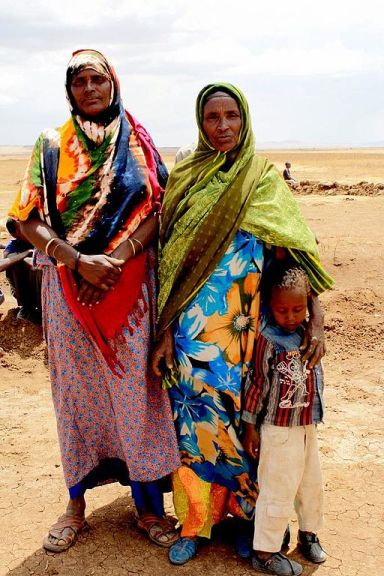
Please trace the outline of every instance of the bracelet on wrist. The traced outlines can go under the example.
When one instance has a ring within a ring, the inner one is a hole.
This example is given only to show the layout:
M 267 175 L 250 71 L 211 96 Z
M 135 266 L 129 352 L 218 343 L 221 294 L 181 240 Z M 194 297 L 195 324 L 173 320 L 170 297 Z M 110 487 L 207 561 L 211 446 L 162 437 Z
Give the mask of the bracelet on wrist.
M 56 245 L 54 247 L 52 251 L 51 256 L 52 258 L 57 259 L 55 256 L 55 254 L 57 250 L 62 244 L 66 244 L 65 240 L 57 239 L 58 241 Z
M 133 252 L 133 255 L 135 258 L 136 254 L 135 246 L 131 238 L 128 238 L 128 240 L 132 248 Z
M 79 262 L 80 264 L 81 253 L 78 251 L 77 251 L 75 259 L 74 270 L 74 272 L 78 272 Z
M 141 249 L 141 253 L 142 252 L 144 251 L 144 247 L 142 243 L 138 238 L 132 237 L 131 236 L 131 240 L 136 242 L 140 245 Z
M 49 239 L 45 246 L 44 250 L 47 256 L 50 257 L 49 250 L 50 245 L 57 240 L 57 237 L 56 237 Z

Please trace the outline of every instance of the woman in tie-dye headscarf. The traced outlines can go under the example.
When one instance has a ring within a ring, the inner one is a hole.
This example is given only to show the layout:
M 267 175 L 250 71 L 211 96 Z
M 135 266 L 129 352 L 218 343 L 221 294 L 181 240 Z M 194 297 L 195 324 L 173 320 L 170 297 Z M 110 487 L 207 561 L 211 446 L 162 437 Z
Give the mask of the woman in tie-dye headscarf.
M 179 466 L 179 455 L 168 397 L 147 362 L 154 333 L 155 305 L 155 252 L 152 246 L 158 231 L 158 214 L 167 172 L 148 133 L 123 107 L 117 78 L 112 67 L 102 54 L 93 50 L 81 50 L 73 54 L 67 69 L 66 90 L 72 116 L 62 127 L 44 132 L 37 141 L 16 201 L 10 214 L 21 221 L 23 233 L 36 248 L 36 263 L 43 269 L 42 298 L 44 332 L 47 341 L 53 395 L 64 474 L 69 493 L 69 501 L 66 511 L 51 528 L 44 540 L 44 548 L 58 553 L 71 546 L 85 527 L 85 491 L 106 482 L 118 481 L 131 487 L 138 514 L 138 526 L 146 532 L 151 540 L 162 546 L 169 546 L 176 541 L 175 521 L 164 514 L 162 493 L 167 484 L 164 479 Z

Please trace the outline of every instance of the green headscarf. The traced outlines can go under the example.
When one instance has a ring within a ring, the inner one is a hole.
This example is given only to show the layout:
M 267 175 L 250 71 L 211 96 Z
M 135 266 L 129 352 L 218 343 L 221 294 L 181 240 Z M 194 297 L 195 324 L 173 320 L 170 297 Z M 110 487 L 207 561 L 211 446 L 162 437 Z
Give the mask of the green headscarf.
M 160 231 L 160 262 L 159 269 L 160 289 L 158 302 L 159 308 L 159 335 L 176 318 L 207 280 L 223 256 L 235 234 L 240 228 L 251 233 L 266 243 L 287 248 L 295 259 L 307 270 L 313 291 L 319 293 L 332 286 L 333 282 L 321 266 L 314 235 L 307 225 L 289 188 L 275 167 L 266 159 L 255 154 L 248 104 L 242 92 L 229 83 L 209 84 L 199 92 L 196 105 L 196 116 L 199 133 L 198 145 L 196 151 L 176 165 L 171 172 L 165 192 Z M 203 109 L 208 96 L 218 91 L 223 91 L 234 98 L 239 106 L 242 123 L 238 144 L 233 151 L 238 151 L 235 161 L 227 171 L 220 170 L 226 162 L 228 153 L 219 151 L 213 148 L 203 130 Z

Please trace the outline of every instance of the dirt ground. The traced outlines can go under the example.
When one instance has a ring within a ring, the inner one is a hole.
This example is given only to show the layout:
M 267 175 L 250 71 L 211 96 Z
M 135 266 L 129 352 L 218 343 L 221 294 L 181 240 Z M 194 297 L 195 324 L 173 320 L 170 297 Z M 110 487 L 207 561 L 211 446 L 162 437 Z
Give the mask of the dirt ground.
M 363 185 L 340 189 L 315 186 L 307 193 L 304 185 L 298 192 L 298 200 L 305 215 L 320 241 L 321 258 L 337 283 L 334 290 L 321 297 L 325 311 L 328 352 L 324 360 L 326 375 L 326 423 L 319 430 L 325 489 L 325 524 L 320 538 L 329 555 L 326 563 L 318 567 L 304 561 L 304 576 L 379 576 L 384 573 L 384 426 L 383 422 L 384 366 L 384 190 L 377 185 L 369 194 Z M 212 542 L 202 548 L 195 560 L 180 569 L 169 565 L 166 551 L 148 543 L 135 526 L 133 503 L 126 489 L 113 484 L 91 491 L 88 497 L 88 520 L 92 530 L 64 555 L 51 555 L 41 551 L 41 540 L 48 527 L 63 510 L 66 500 L 66 490 L 63 482 L 44 346 L 40 329 L 15 319 L 15 303 L 10 294 L 3 274 L 0 284 L 7 298 L 0 311 L 0 344 L 3 350 L 0 360 L 0 384 L 1 394 L 0 425 L 2 437 L 0 471 L 0 508 L 3 526 L 0 542 L 0 576 L 92 576 L 145 576 L 153 574 L 243 576 L 254 574 L 249 564 L 237 558 L 232 548 L 230 522 L 223 525 Z M 286 158 L 292 162 L 292 172 L 300 179 L 357 184 L 363 181 L 384 183 L 383 170 L 384 151 L 366 151 L 320 152 L 274 152 L 269 155 L 281 168 Z M 25 166 L 25 158 L 2 154 L 0 158 L 0 219 L 5 215 Z M 293 558 L 302 561 L 294 545 L 297 522 L 292 519 L 293 543 L 290 550 Z M 0 242 L 5 244 L 9 236 L 0 229 Z M 167 501 L 170 511 L 172 504 L 170 496 Z M 315 175 L 323 171 L 323 177 Z

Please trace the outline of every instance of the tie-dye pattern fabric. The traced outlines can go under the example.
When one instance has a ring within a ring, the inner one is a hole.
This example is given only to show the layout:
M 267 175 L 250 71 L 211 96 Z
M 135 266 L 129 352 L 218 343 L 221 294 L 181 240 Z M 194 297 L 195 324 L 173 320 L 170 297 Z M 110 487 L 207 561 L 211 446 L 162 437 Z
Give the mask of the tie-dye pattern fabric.
M 118 459 L 125 463 L 132 481 L 149 481 L 159 479 L 175 470 L 180 462 L 169 400 L 166 393 L 161 388 L 159 379 L 153 375 L 144 359 L 148 358 L 151 333 L 154 317 L 155 295 L 154 254 L 149 250 L 148 265 L 142 291 L 144 301 L 138 304 L 145 313 L 135 330 L 135 338 L 126 328 L 116 343 L 118 359 L 127 367 L 122 377 L 115 376 L 109 369 L 98 349 L 92 343 L 70 311 L 65 300 L 56 269 L 43 254 L 38 253 L 38 264 L 43 266 L 42 299 L 45 337 L 47 341 L 53 400 L 55 409 L 64 475 L 68 488 L 75 486 L 105 459 Z
M 167 170 L 147 131 L 123 106 L 120 94 L 119 81 L 113 68 L 103 55 L 94 50 L 83 50 L 75 53 L 68 66 L 66 83 L 67 97 L 71 110 L 71 118 L 61 127 L 43 132 L 37 140 L 15 202 L 9 214 L 22 221 L 27 220 L 33 210 L 37 210 L 41 219 L 81 252 L 87 254 L 110 253 L 133 233 L 143 220 L 159 208 L 167 177 Z M 70 89 L 71 77 L 85 68 L 90 68 L 102 73 L 110 80 L 112 87 L 112 102 L 103 115 L 94 121 L 81 117 L 76 109 Z M 47 184 L 47 165 L 49 157 L 45 151 L 59 148 L 56 190 L 50 190 Z
M 249 519 L 253 517 L 255 501 L 257 490 L 254 465 L 250 462 L 240 442 L 240 417 L 242 381 L 247 372 L 258 330 L 259 302 L 258 286 L 263 262 L 263 244 L 247 232 L 238 231 L 224 256 L 206 283 L 178 318 L 173 327 L 176 360 L 178 371 L 178 382 L 169 390 L 172 404 L 182 463 L 182 467 L 174 476 L 175 505 L 179 519 L 183 524 L 182 536 L 210 536 L 211 527 L 230 508 L 231 512 Z
M 122 105 L 118 78 L 112 66 L 100 52 L 93 50 L 79 50 L 73 54 L 67 68 L 66 79 L 66 93 L 72 116 L 61 128 L 48 130 L 41 134 L 36 143 L 16 199 L 10 213 L 12 217 L 24 221 L 36 214 L 63 239 L 83 254 L 110 254 L 133 234 L 143 221 L 160 209 L 161 198 L 167 177 L 167 171 L 147 131 Z M 125 326 L 127 316 L 133 309 L 126 304 L 134 299 L 127 297 L 127 293 L 137 294 L 142 283 L 139 267 L 135 267 L 130 284 L 123 286 L 123 273 L 115 287 L 114 294 L 124 301 L 126 310 L 118 318 L 106 303 L 107 297 L 98 308 L 98 314 L 92 309 L 86 315 L 84 307 L 76 306 L 78 285 L 78 279 L 69 268 L 58 263 L 59 275 L 70 310 L 88 329 L 89 336 L 98 344 L 111 370 L 118 364 L 104 327 L 106 318 L 115 335 Z M 110 88 L 110 105 L 95 117 L 82 117 L 72 93 L 72 80 L 85 69 L 92 69 L 108 81 Z M 85 316 L 99 316 L 103 313 L 104 317 L 100 323 L 94 318 L 87 322 Z

